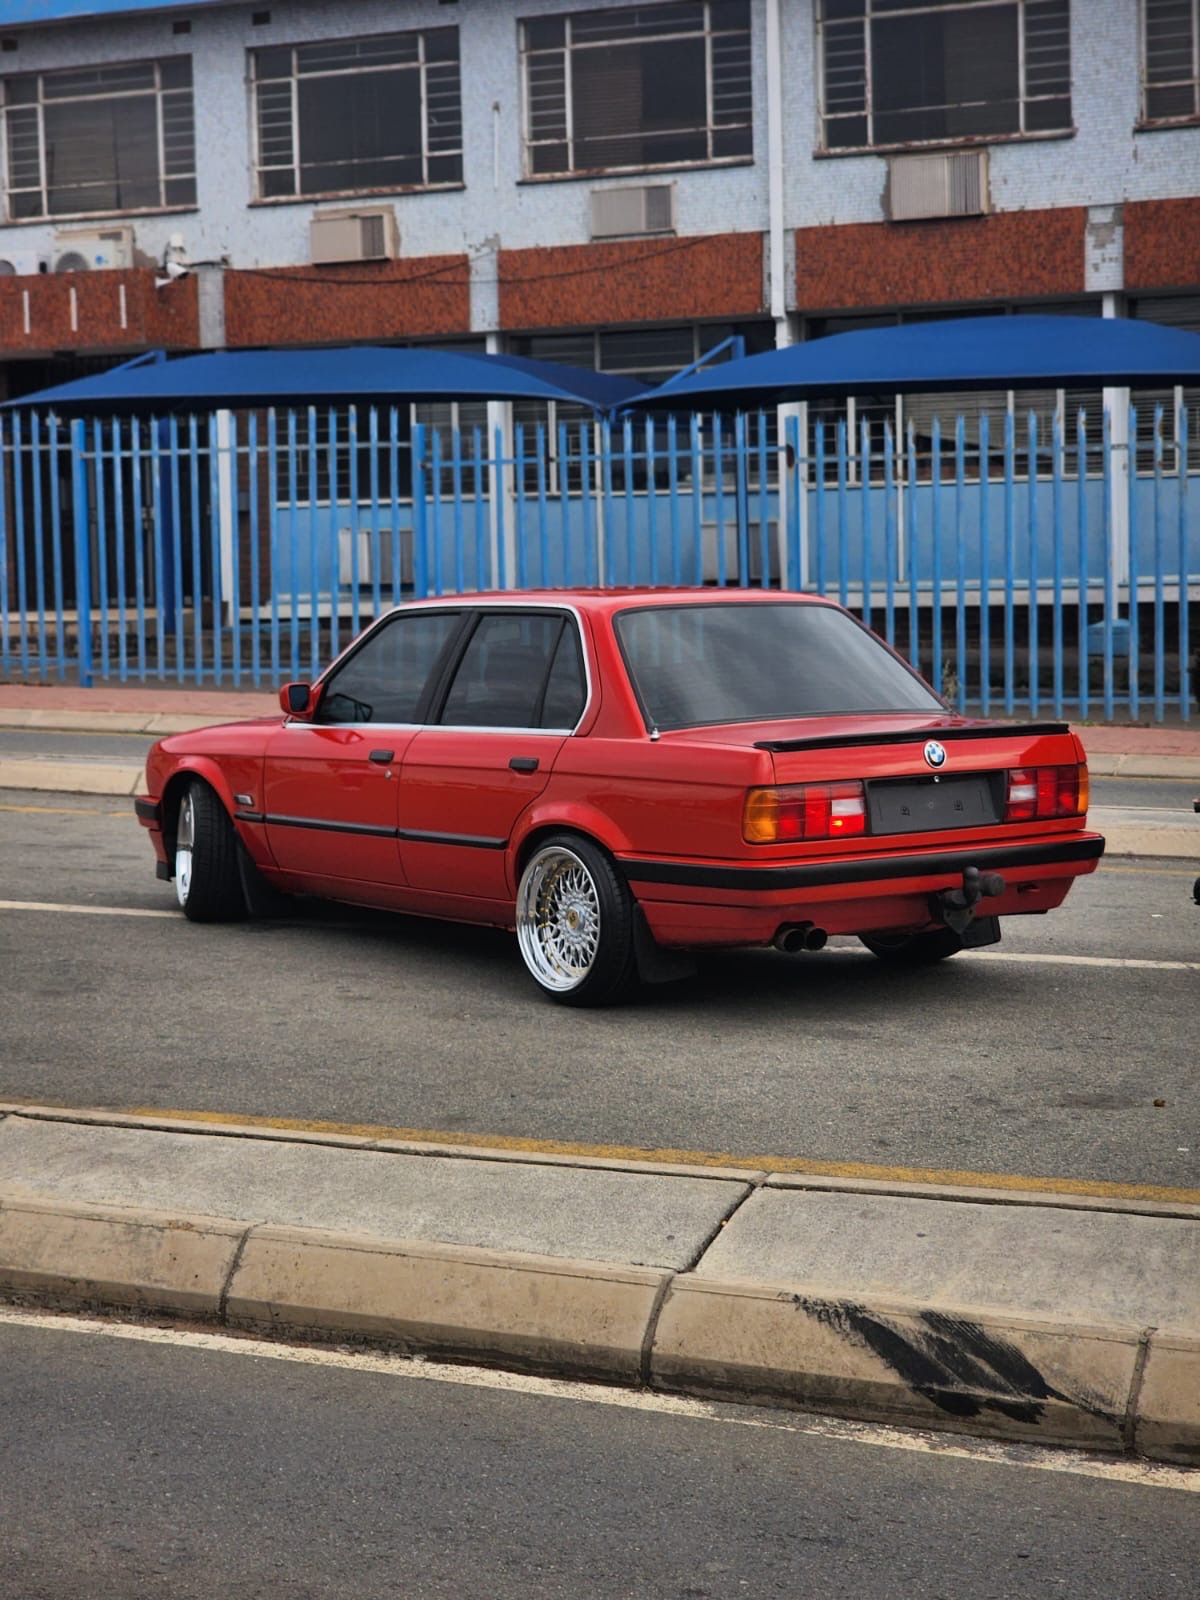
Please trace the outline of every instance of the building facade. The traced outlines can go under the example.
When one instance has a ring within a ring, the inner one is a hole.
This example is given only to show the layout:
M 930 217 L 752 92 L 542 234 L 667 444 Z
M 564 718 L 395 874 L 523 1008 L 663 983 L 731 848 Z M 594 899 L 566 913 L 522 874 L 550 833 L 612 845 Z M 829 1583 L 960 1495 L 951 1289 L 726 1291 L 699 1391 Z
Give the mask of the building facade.
M 271 0 L 267 3 L 8 0 L 0 27 L 0 388 L 11 397 L 144 351 L 442 340 L 664 377 L 735 332 L 750 350 L 902 317 L 1022 309 L 1144 316 L 1200 328 L 1200 0 L 659 0 L 634 6 L 597 0 Z

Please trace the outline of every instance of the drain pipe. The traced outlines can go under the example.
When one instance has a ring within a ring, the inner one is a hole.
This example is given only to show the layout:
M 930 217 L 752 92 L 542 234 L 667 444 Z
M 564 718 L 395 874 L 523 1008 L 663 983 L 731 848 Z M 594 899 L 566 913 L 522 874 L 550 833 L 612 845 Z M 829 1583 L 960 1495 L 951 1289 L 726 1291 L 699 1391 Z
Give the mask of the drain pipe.
M 765 0 L 766 33 L 768 212 L 768 301 L 774 325 L 776 349 L 792 345 L 794 331 L 788 312 L 787 261 L 785 218 L 784 86 L 783 69 L 782 0 Z M 807 562 L 807 498 L 797 457 L 803 454 L 806 429 L 804 406 L 793 404 L 777 407 L 778 469 L 778 512 L 776 541 L 780 579 L 785 587 L 802 588 Z M 793 497 L 797 498 L 801 571 L 788 571 L 790 504 Z M 792 431 L 800 447 L 789 464 L 788 433 Z

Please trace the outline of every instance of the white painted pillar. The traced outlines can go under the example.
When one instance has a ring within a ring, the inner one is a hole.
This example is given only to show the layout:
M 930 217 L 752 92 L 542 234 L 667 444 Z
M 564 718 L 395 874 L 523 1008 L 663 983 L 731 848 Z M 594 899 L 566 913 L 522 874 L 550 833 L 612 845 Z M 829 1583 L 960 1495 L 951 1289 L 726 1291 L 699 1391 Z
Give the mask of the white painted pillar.
M 239 624 L 233 609 L 234 565 L 237 555 L 236 501 L 234 463 L 232 449 L 231 414 L 229 410 L 219 410 L 216 415 L 218 491 L 218 522 L 223 625 L 233 628 Z
M 1130 571 L 1130 535 L 1129 498 L 1132 451 L 1129 426 L 1130 389 L 1121 387 L 1105 387 L 1103 391 L 1103 405 L 1110 418 L 1110 434 L 1112 445 L 1112 539 L 1110 560 L 1112 576 L 1118 607 L 1129 604 L 1128 590 Z M 1102 302 L 1102 315 L 1106 318 L 1114 318 L 1121 314 L 1117 294 L 1105 293 Z
M 487 404 L 487 444 L 491 576 L 488 586 L 498 586 L 502 544 L 506 587 L 515 588 L 516 549 L 514 480 L 511 463 L 512 447 L 511 407 L 508 402 L 489 400 Z M 501 336 L 495 332 L 487 334 L 486 349 L 489 354 L 500 354 Z M 503 506 L 503 530 L 501 526 L 500 507 Z M 497 452 L 497 437 L 500 447 Z

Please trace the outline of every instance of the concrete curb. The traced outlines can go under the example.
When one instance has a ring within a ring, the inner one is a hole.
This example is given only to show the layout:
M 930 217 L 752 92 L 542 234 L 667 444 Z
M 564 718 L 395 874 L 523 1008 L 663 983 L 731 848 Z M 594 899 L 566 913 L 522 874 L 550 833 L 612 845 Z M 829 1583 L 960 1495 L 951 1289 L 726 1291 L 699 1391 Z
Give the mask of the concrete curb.
M 352 1339 L 386 1343 L 406 1351 L 520 1369 L 1028 1442 L 1129 1452 L 1184 1466 L 1200 1466 L 1200 1339 L 1185 1313 L 1182 1328 L 1139 1324 L 1131 1314 L 1153 1302 L 1155 1278 L 1147 1279 L 1119 1322 L 1096 1322 L 1065 1302 L 1053 1315 L 1009 1313 L 996 1303 L 926 1301 L 866 1290 L 843 1271 L 841 1281 L 736 1277 L 718 1267 L 729 1238 L 724 1222 L 681 1266 L 643 1265 L 404 1238 L 144 1206 L 101 1204 L 33 1192 L 19 1179 L 0 1189 L 0 1297 L 51 1306 L 178 1315 L 290 1339 Z M 188 1143 L 261 1138 L 261 1129 L 194 1127 Z M 152 1129 L 150 1120 L 80 1112 L 77 1125 Z M 1188 1237 L 1153 1270 L 1174 1275 L 1199 1256 Z M 70 1112 L 0 1107 L 0 1119 L 66 1122 Z M 731 1199 L 736 1227 L 754 1201 Z M 345 1144 L 363 1151 L 373 1142 L 345 1140 L 330 1148 L 331 1161 Z M 713 1168 L 710 1176 L 727 1184 L 728 1170 Z M 1193 1207 L 1185 1220 L 1200 1228 L 1200 1213 Z M 625 1163 L 632 1180 L 643 1164 Z

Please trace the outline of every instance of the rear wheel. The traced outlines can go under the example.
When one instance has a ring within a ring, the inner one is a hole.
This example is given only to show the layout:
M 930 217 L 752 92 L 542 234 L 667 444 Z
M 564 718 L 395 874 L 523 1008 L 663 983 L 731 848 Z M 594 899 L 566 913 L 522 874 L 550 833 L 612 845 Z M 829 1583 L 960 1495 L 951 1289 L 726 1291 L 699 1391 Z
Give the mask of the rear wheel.
M 199 922 L 239 920 L 245 914 L 245 901 L 238 867 L 236 835 L 230 817 L 213 791 L 204 782 L 191 781 L 184 792 L 177 819 L 174 865 L 174 875 L 177 901 L 188 919 Z
M 612 1003 L 632 991 L 637 980 L 631 895 L 607 854 L 586 839 L 565 833 L 545 840 L 535 851 L 522 872 L 517 898 L 516 915 L 518 945 L 527 969 L 544 993 L 560 1003 L 578 1006 L 597 1006 Z
M 914 967 L 934 964 L 959 952 L 964 946 L 962 938 L 951 928 L 941 928 L 918 933 L 879 933 L 859 935 L 860 941 L 878 958 L 892 965 Z

